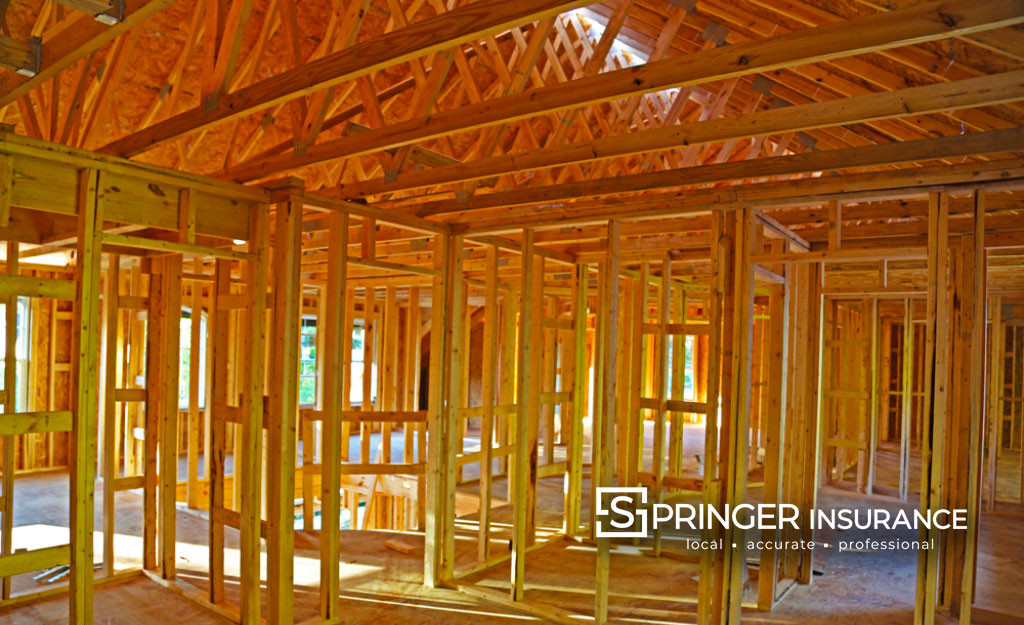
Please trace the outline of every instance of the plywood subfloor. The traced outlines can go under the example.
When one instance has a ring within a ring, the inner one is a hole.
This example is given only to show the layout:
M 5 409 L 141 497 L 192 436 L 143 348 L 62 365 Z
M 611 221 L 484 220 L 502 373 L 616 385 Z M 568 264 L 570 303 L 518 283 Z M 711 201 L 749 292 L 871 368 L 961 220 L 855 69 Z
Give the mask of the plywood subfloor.
M 97 588 L 95 595 L 95 623 L 105 625 L 179 625 L 184 622 L 193 625 L 230 625 L 231 621 L 219 617 L 186 599 L 146 579 L 140 578 L 119 584 Z M 67 598 L 56 598 L 38 603 L 0 612 L 0 623 L 7 625 L 65 625 L 68 621 Z
M 348 624 L 464 625 L 520 622 L 525 617 L 509 609 L 481 602 L 452 590 L 426 588 L 421 584 L 423 536 L 415 532 L 349 531 L 342 534 L 342 608 Z M 840 553 L 832 550 L 822 575 L 816 575 L 812 585 L 796 587 L 770 615 L 747 610 L 744 617 L 752 622 L 832 625 L 856 615 L 858 624 L 877 625 L 910 622 L 916 565 L 914 552 Z M 620 548 L 612 559 L 612 614 L 622 618 L 687 622 L 694 611 L 697 566 L 669 558 L 654 559 L 627 545 Z M 528 599 L 587 615 L 593 604 L 594 552 L 588 545 L 562 541 L 531 553 L 527 560 Z M 1018 564 L 1024 557 L 1024 526 L 1019 516 L 985 515 L 980 530 L 979 603 L 991 607 L 1016 608 L 1015 593 L 1024 583 Z M 110 616 L 109 624 L 184 622 L 194 625 L 221 624 L 222 620 L 152 582 L 142 579 L 97 590 L 97 617 Z M 28 536 L 66 531 L 67 475 L 54 474 L 19 477 L 16 484 L 16 526 Z M 181 578 L 199 587 L 206 588 L 207 520 L 182 508 L 178 515 L 178 566 Z M 297 531 L 295 581 L 297 622 L 317 615 L 319 565 L 316 536 Z M 141 496 L 128 492 L 118 494 L 117 541 L 119 548 L 118 568 L 137 566 L 141 543 Z M 2 625 L 66 623 L 67 599 L 62 598 L 0 612 Z M 563 488 L 560 478 L 548 478 L 540 483 L 538 526 L 546 531 L 557 529 Z M 827 487 L 820 495 L 820 506 L 910 506 L 885 497 L 872 497 Z M 477 527 L 474 515 L 458 520 L 456 550 L 459 567 L 471 566 L 477 554 Z M 500 504 L 505 484 L 496 483 L 495 531 L 492 537 L 492 554 L 507 552 L 512 507 Z M 235 600 L 237 586 L 237 534 L 227 532 L 228 597 Z M 472 581 L 497 589 L 508 588 L 508 564 L 502 564 L 475 577 Z M 409 556 L 384 547 L 384 541 L 391 537 L 414 547 Z M 17 591 L 26 592 L 41 588 L 28 578 L 18 579 Z M 152 605 L 163 606 L 153 618 L 146 614 Z M 751 568 L 751 589 L 756 585 L 756 568 Z M 171 622 L 158 619 L 169 613 L 175 617 Z M 97 523 L 102 514 L 97 500 Z M 752 590 L 744 598 L 753 602 Z

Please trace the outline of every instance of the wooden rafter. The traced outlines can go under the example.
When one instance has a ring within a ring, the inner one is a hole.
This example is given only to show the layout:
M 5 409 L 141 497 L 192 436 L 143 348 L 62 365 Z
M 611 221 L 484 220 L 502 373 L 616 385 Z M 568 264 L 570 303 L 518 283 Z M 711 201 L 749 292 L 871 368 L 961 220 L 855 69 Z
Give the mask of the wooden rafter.
M 971 6 L 954 2 L 920 5 L 899 12 L 828 25 L 771 39 L 767 42 L 756 41 L 713 49 L 687 56 L 685 60 L 669 59 L 507 96 L 496 102 L 490 101 L 444 112 L 427 119 L 420 118 L 394 124 L 380 130 L 311 146 L 303 156 L 282 157 L 241 164 L 228 172 L 234 180 L 253 180 L 323 161 L 362 154 L 456 132 L 464 131 L 567 108 L 607 101 L 620 97 L 756 73 L 778 68 L 801 65 L 924 41 L 945 38 L 958 33 L 969 33 L 1024 22 L 1024 10 L 1013 0 L 994 0 L 987 3 Z M 937 14 L 961 16 L 948 23 L 936 18 Z
M 299 97 L 307 93 L 333 86 L 427 54 L 469 41 L 489 33 L 499 32 L 513 25 L 537 19 L 585 4 L 585 0 L 530 0 L 511 4 L 494 0 L 483 0 L 346 49 L 222 96 L 214 108 L 207 110 L 202 107 L 183 113 L 117 140 L 103 147 L 102 152 L 129 156 L 134 155 L 182 136 Z
M 391 182 L 380 179 L 344 186 L 340 190 L 345 196 L 356 197 L 455 182 L 509 173 L 640 153 L 788 132 L 797 132 L 823 126 L 856 123 L 880 118 L 922 114 L 943 110 L 987 105 L 1024 99 L 1024 72 L 1011 72 L 1004 75 L 882 93 L 854 98 L 758 112 L 737 118 L 729 117 L 601 138 L 591 142 L 554 149 L 550 148 L 479 160 L 469 163 L 408 173 Z

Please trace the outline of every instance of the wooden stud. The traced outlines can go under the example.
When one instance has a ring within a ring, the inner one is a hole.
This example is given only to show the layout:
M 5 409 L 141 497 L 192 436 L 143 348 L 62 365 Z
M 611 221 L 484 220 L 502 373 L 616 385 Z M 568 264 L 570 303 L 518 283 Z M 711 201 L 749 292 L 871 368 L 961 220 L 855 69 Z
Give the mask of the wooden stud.
M 118 386 L 117 366 L 119 359 L 120 336 L 119 312 L 120 282 L 120 255 L 110 254 L 106 279 L 103 312 L 104 317 L 103 352 L 101 356 L 103 366 L 102 437 L 103 517 L 103 562 L 104 574 L 110 577 L 114 572 L 115 492 L 114 484 L 119 472 L 118 467 L 117 422 L 119 414 L 113 390 Z
M 790 270 L 784 269 L 786 281 L 780 285 L 771 285 L 769 295 L 769 347 L 767 353 L 767 367 L 772 373 L 767 378 L 767 396 L 765 418 L 767 424 L 765 446 L 764 479 L 764 504 L 784 504 L 783 490 L 785 479 L 789 476 L 785 473 L 784 460 L 786 430 L 789 352 Z M 758 581 L 758 609 L 768 611 L 773 607 L 777 593 L 779 549 L 766 548 L 761 551 Z M 762 530 L 762 537 L 766 542 L 779 540 L 778 530 Z
M 964 260 L 972 266 L 972 284 L 973 308 L 971 315 L 969 353 L 970 376 L 966 401 L 969 413 L 968 438 L 970 442 L 967 461 L 967 532 L 964 538 L 964 551 L 962 563 L 962 576 L 960 580 L 959 621 L 961 625 L 967 625 L 972 622 L 972 610 L 974 603 L 975 571 L 978 558 L 978 526 L 980 522 L 981 496 L 981 467 L 984 451 L 984 417 L 985 405 L 977 399 L 984 396 L 986 318 L 985 310 L 986 296 L 985 209 L 985 193 L 975 190 L 973 218 L 973 256 Z
M 235 457 L 235 471 L 234 490 L 239 494 L 240 554 L 240 625 L 257 625 L 260 621 L 260 566 L 262 446 L 263 436 L 265 359 L 267 295 L 269 272 L 269 219 L 265 205 L 255 204 L 250 214 L 249 253 L 253 255 L 253 263 L 249 271 L 246 316 L 242 329 L 247 358 L 243 360 L 246 366 L 242 374 L 242 397 L 239 453 Z
M 340 576 L 339 568 L 340 520 L 340 477 L 341 449 L 349 443 L 342 437 L 342 429 L 338 413 L 344 409 L 343 395 L 345 387 L 343 383 L 350 371 L 346 366 L 345 346 L 351 341 L 352 329 L 345 304 L 347 271 L 348 214 L 342 213 L 333 216 L 329 232 L 330 244 L 328 251 L 328 282 L 322 294 L 326 315 L 321 329 L 325 334 L 323 359 L 324 367 L 324 396 L 322 405 L 326 416 L 322 427 L 321 490 L 321 564 L 320 617 L 329 622 L 336 623 L 341 621 L 339 600 Z
M 749 425 L 753 308 L 753 281 L 750 267 L 752 211 L 748 208 L 736 213 L 734 267 L 734 289 L 735 307 L 732 332 L 731 377 L 733 386 L 729 417 L 727 448 L 729 463 L 725 483 L 728 500 L 732 508 L 746 500 L 748 431 Z M 739 625 L 746 563 L 746 540 L 742 532 L 731 526 L 725 533 L 725 594 L 722 602 L 726 612 L 725 623 Z
M 899 464 L 899 493 L 900 499 L 905 501 L 909 499 L 910 450 L 912 434 L 912 415 L 914 399 L 913 394 L 913 357 L 915 353 L 913 319 L 913 301 L 907 298 L 904 303 L 902 370 L 902 397 L 900 414 L 901 418 Z
M 568 473 L 565 502 L 565 520 L 563 531 L 568 535 L 578 533 L 581 523 L 581 513 L 583 469 L 583 431 L 586 406 L 588 366 L 586 366 L 589 275 L 588 264 L 579 264 L 576 269 L 572 307 L 573 315 L 573 352 L 571 422 L 567 447 Z
M 96 456 L 96 440 L 92 435 L 97 421 L 99 380 L 99 330 L 100 318 L 99 299 L 103 209 L 96 196 L 97 174 L 95 170 L 84 169 L 79 172 L 76 205 L 78 216 L 78 233 L 76 275 L 78 286 L 75 310 L 72 383 L 71 395 L 74 403 L 74 425 L 71 452 L 72 463 L 70 481 L 71 503 L 70 519 L 71 557 L 69 622 L 73 625 L 91 625 L 93 621 L 93 576 L 94 477 Z
M 828 203 L 828 250 L 832 252 L 841 250 L 842 228 L 842 205 L 836 200 L 830 200 Z
M 997 492 L 998 458 L 1000 454 L 999 438 L 1002 427 L 1003 404 L 1002 400 L 1005 351 L 1005 325 L 1002 318 L 1003 299 L 999 294 L 991 297 L 991 331 L 990 338 L 991 344 L 989 368 L 989 385 L 987 405 L 988 424 L 986 432 L 986 439 L 988 446 L 988 457 L 986 475 L 989 496 L 987 504 L 987 511 L 994 511 Z
M 870 370 L 870 391 L 869 408 L 870 413 L 868 437 L 867 460 L 868 464 L 865 491 L 869 495 L 873 494 L 875 481 L 877 447 L 879 435 L 879 413 L 881 397 L 881 382 L 879 372 L 879 354 L 881 347 L 879 343 L 879 320 L 878 299 L 874 297 L 871 302 Z
M 188 389 L 189 389 L 187 432 L 187 488 L 186 495 L 187 505 L 193 509 L 199 507 L 199 497 L 198 486 L 199 472 L 198 468 L 201 427 L 199 386 L 201 372 L 200 368 L 202 316 L 203 312 L 202 297 L 202 287 L 198 281 L 192 280 L 191 285 L 191 297 L 189 371 Z
M 5 308 L 5 331 L 4 378 L 3 382 L 5 415 L 17 413 L 17 368 L 16 364 L 17 346 L 17 318 L 18 296 L 14 294 L 3 296 Z M 14 476 L 16 464 L 15 459 L 15 439 L 13 435 L 2 436 L 2 512 L 2 528 L 0 528 L 0 556 L 11 557 L 14 520 Z M 8 275 L 17 275 L 19 271 L 19 244 L 9 240 L 6 244 L 6 271 Z M 0 585 L 0 599 L 9 599 L 11 595 L 11 577 L 3 576 Z M 25 337 L 26 342 L 31 337 Z
M 293 625 L 293 604 L 295 466 L 298 405 L 298 382 L 301 306 L 300 272 L 302 224 L 301 181 L 293 180 L 280 192 L 290 194 L 276 204 L 273 256 L 274 285 L 273 324 L 274 343 L 269 364 L 270 379 L 267 424 L 268 504 L 267 568 L 268 606 L 267 621 L 269 625 Z
M 592 473 L 596 477 L 593 481 L 597 487 L 611 485 L 614 469 L 613 439 L 616 414 L 617 363 L 619 307 L 618 296 L 618 285 L 620 265 L 620 243 L 621 223 L 613 220 L 608 222 L 608 245 L 602 273 L 604 282 L 599 308 L 604 317 L 601 327 L 600 339 L 604 363 L 599 373 L 603 399 L 601 414 L 595 413 L 595 454 Z M 608 622 L 610 563 L 610 538 L 597 538 L 597 554 L 595 590 L 595 625 L 604 625 Z
M 451 248 L 455 247 L 460 251 L 456 259 L 461 266 L 461 239 L 454 241 L 447 235 L 436 235 L 434 239 L 434 266 L 438 271 L 433 280 L 432 291 L 429 382 L 428 430 L 433 434 L 428 438 L 426 496 L 424 583 L 429 586 L 437 587 L 447 579 L 451 564 L 447 557 L 447 526 L 452 523 L 454 487 L 448 483 L 452 480 L 452 459 L 448 452 L 451 445 L 448 441 L 451 436 L 446 381 L 447 362 L 450 358 L 449 348 L 451 320 L 450 309 L 452 300 L 450 292 L 452 283 L 461 281 L 461 272 L 455 274 L 451 268 L 452 261 Z
M 478 559 L 482 562 L 488 560 L 490 547 L 490 528 L 492 465 L 495 388 L 498 343 L 497 326 L 498 285 L 497 246 L 488 246 L 486 253 L 486 262 L 484 320 L 482 344 L 481 399 L 483 411 L 480 432 L 481 457 L 480 464 L 480 505 L 478 543 Z
M 227 426 L 224 413 L 228 410 L 229 384 L 230 335 L 232 323 L 232 312 L 222 306 L 223 297 L 230 295 L 231 261 L 218 258 L 215 265 L 215 281 L 212 289 L 212 304 L 210 312 L 212 348 L 209 400 L 211 404 L 210 444 L 206 451 L 209 485 L 209 507 L 211 511 L 225 507 L 225 465 L 227 441 Z M 224 525 L 211 513 L 209 535 L 210 603 L 219 604 L 225 597 L 224 546 Z M 233 489 L 236 493 L 241 488 L 237 471 L 234 476 Z
M 941 481 L 943 456 L 947 385 L 947 365 L 949 338 L 948 255 L 948 195 L 944 193 L 931 193 L 929 197 L 929 229 L 928 290 L 925 356 L 925 401 L 922 457 L 921 509 L 925 512 L 940 508 Z M 919 625 L 932 625 L 935 621 L 938 569 L 938 528 L 921 529 L 921 540 L 932 541 L 934 548 L 919 551 L 914 623 Z
M 705 443 L 703 463 L 703 504 L 708 505 L 720 505 L 721 492 L 718 469 L 720 386 L 723 381 L 723 346 L 726 273 L 731 253 L 725 230 L 725 214 L 716 209 L 712 214 L 711 294 L 708 315 L 710 327 L 708 354 L 707 401 L 708 410 L 705 416 Z M 697 621 L 698 625 L 709 625 L 716 614 L 721 614 L 721 605 L 717 599 L 722 582 L 723 555 L 712 550 L 704 550 L 701 555 L 700 567 L 701 573 L 698 583 L 698 600 Z M 702 540 L 713 540 L 718 537 L 718 532 L 712 529 L 702 531 Z
M 663 485 L 666 463 L 666 401 L 668 397 L 668 336 L 666 331 L 669 321 L 669 312 L 671 301 L 671 288 L 672 282 L 671 261 L 667 258 L 662 261 L 661 282 L 659 289 L 658 314 L 658 322 L 662 330 L 656 337 L 657 344 L 655 349 L 657 361 L 653 373 L 654 395 L 658 405 L 655 414 L 655 426 L 652 455 L 654 486 L 652 494 L 654 501 L 661 503 L 663 499 Z M 662 537 L 659 527 L 655 532 L 653 549 L 656 556 L 661 556 Z M 645 437 L 640 431 L 641 441 Z
M 531 435 L 531 423 L 537 415 L 530 409 L 536 405 L 532 400 L 535 393 L 536 374 L 531 370 L 535 362 L 534 352 L 538 346 L 533 343 L 534 308 L 542 303 L 535 300 L 536 265 L 534 261 L 534 232 L 526 229 L 523 233 L 523 265 L 521 287 L 517 381 L 516 414 L 514 444 L 514 486 L 511 499 L 517 503 L 513 511 L 513 527 L 511 581 L 511 597 L 515 602 L 524 600 L 525 557 L 530 538 L 530 508 L 528 503 L 532 478 L 536 473 L 536 448 L 530 446 L 534 441 Z

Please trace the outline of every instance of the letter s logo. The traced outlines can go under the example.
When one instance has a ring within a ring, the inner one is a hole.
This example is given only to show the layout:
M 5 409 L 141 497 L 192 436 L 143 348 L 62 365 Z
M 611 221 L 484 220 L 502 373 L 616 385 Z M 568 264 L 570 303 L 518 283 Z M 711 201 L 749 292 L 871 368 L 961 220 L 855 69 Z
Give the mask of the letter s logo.
M 614 497 L 611 501 L 610 506 L 612 512 L 626 518 L 626 520 L 610 520 L 610 525 L 614 527 L 623 529 L 632 527 L 634 521 L 634 517 L 633 513 L 630 509 L 620 506 L 620 504 L 628 505 L 633 502 L 633 498 L 622 495 Z

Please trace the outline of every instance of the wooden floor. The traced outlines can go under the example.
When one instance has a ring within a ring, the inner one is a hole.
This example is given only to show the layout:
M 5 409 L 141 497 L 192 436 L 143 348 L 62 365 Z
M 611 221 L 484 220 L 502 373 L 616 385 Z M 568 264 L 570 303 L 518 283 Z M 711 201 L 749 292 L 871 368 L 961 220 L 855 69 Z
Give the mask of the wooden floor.
M 1000 513 L 983 513 L 979 533 L 979 551 L 975 605 L 1018 613 L 1024 613 L 1024 569 L 1021 565 L 1024 560 L 1024 513 Z
M 348 530 L 342 540 L 342 608 L 348 624 L 380 625 L 383 614 L 387 622 L 425 625 L 510 623 L 524 618 L 510 609 L 483 603 L 453 590 L 428 588 L 422 585 L 422 534 Z M 910 621 L 916 566 L 915 552 L 839 552 L 831 547 L 826 558 L 816 556 L 820 573 L 809 586 L 797 586 L 769 615 L 747 608 L 743 619 L 753 622 L 835 625 L 837 617 L 858 615 L 857 623 L 885 625 Z M 611 617 L 623 620 L 686 622 L 693 620 L 697 566 L 667 558 L 653 558 L 632 546 L 620 546 L 612 556 Z M 588 544 L 562 541 L 532 552 L 527 560 L 527 598 L 538 603 L 585 614 L 592 610 L 594 586 L 594 551 Z M 228 622 L 150 581 L 141 579 L 96 589 L 97 623 L 116 625 L 188 623 L 192 625 L 217 625 Z M 1024 526 L 1019 517 L 985 514 L 981 528 L 977 604 L 1002 609 L 1015 609 L 1014 591 L 1024 586 L 1019 564 L 1024 558 Z M 53 474 L 20 478 L 16 485 L 19 500 L 17 525 L 26 528 L 66 526 L 66 475 Z M 181 578 L 205 589 L 206 520 L 191 512 L 179 510 L 178 565 Z M 317 615 L 319 567 L 316 538 L 298 531 L 295 581 L 297 622 Z M 141 498 L 130 492 L 118 496 L 118 544 L 123 546 L 119 567 L 138 566 L 132 548 L 141 534 Z M 63 597 L 0 612 L 0 625 L 46 625 L 66 622 L 67 604 Z M 540 481 L 538 527 L 547 532 L 557 527 L 562 482 L 552 478 Z M 910 506 L 885 497 L 872 497 L 828 487 L 821 490 L 819 506 Z M 457 566 L 466 568 L 474 562 L 476 550 L 475 514 L 458 521 Z M 504 591 L 508 586 L 508 564 L 502 564 L 468 579 L 480 585 Z M 228 535 L 228 594 L 233 600 L 237 587 L 237 556 L 232 558 L 237 536 Z M 409 556 L 383 546 L 392 537 L 416 548 Z M 500 529 L 491 537 L 495 556 L 508 546 L 507 538 Z M 493 516 L 499 528 L 512 517 L 509 506 L 499 506 Z M 41 589 L 29 576 L 22 576 L 16 588 L 20 593 Z M 756 568 L 751 568 L 751 588 L 756 586 Z M 749 589 L 744 603 L 752 603 L 755 597 Z M 499 479 L 497 493 L 505 487 Z
M 95 623 L 106 625 L 177 625 L 185 622 L 194 625 L 229 625 L 231 621 L 217 616 L 186 599 L 146 579 L 140 578 L 127 582 L 97 589 L 95 595 Z M 61 598 L 0 612 L 0 623 L 7 625 L 62 625 L 68 623 L 67 599 Z

